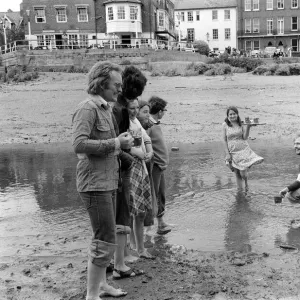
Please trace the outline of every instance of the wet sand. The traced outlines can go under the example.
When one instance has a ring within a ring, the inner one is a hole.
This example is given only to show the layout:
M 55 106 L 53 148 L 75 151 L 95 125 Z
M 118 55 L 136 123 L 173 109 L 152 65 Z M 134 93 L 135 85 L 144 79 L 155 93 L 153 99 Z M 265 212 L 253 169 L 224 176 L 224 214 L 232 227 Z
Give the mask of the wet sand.
M 245 299 L 297 299 L 300 294 L 299 265 L 299 253 L 284 251 L 274 253 L 254 253 L 246 246 L 238 252 L 206 252 L 187 250 L 158 243 L 156 247 L 150 250 L 157 256 L 155 261 L 138 261 L 134 266 L 146 270 L 146 275 L 119 281 L 108 280 L 113 284 L 121 287 L 130 293 L 125 299 Z M 147 99 L 153 94 L 161 96 L 169 102 L 167 115 L 163 121 L 166 136 L 171 145 L 176 145 L 180 142 L 191 143 L 217 141 L 221 140 L 221 124 L 224 120 L 226 107 L 235 104 L 240 110 L 242 117 L 259 117 L 266 125 L 254 128 L 250 133 L 251 139 L 266 140 L 277 140 L 281 143 L 291 142 L 293 134 L 299 129 L 299 77 L 260 77 L 242 73 L 231 78 L 216 77 L 166 78 L 149 78 L 148 85 L 143 98 Z M 76 226 L 70 230 L 65 230 L 54 235 L 36 234 L 17 239 L 12 235 L 1 244 L 16 248 L 12 253 L 7 253 L 1 247 L 0 266 L 0 299 L 29 299 L 33 300 L 84 299 L 86 280 L 86 248 L 90 230 L 80 229 L 87 234 L 79 237 Z M 1 107 L 0 115 L 2 144 L 21 143 L 44 143 L 65 142 L 71 140 L 71 115 L 76 105 L 85 98 L 85 75 L 77 74 L 53 74 L 42 75 L 38 82 L 8 86 L 2 85 L 0 97 Z

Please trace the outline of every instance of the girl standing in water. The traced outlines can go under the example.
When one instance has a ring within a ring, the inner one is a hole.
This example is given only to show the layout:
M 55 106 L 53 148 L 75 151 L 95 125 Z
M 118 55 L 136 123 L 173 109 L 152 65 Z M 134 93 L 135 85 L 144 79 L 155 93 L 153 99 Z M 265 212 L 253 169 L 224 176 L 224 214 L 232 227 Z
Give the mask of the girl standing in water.
M 248 192 L 248 176 L 247 172 L 249 168 L 253 165 L 257 164 L 262 163 L 264 159 L 252 151 L 247 141 L 249 134 L 251 126 L 256 126 L 253 124 L 242 124 L 237 107 L 232 106 L 227 109 L 227 116 L 224 123 L 222 125 L 223 129 L 223 133 L 224 147 L 226 154 L 226 161 L 229 165 L 236 176 L 238 191 L 243 191 L 243 180 L 245 183 L 245 191 Z

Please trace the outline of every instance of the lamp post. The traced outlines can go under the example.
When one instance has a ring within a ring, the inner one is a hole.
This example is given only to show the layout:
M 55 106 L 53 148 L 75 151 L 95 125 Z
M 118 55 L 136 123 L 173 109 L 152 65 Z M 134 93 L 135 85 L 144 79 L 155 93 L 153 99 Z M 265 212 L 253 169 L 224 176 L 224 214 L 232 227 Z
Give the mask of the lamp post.
M 31 10 L 27 9 L 26 12 L 28 19 L 28 37 L 29 43 L 28 41 L 29 51 L 31 48 L 31 30 L 30 15 L 30 11 Z
M 178 23 L 178 38 L 179 48 L 180 46 L 179 50 L 181 51 L 181 34 L 180 19 L 180 14 L 178 11 L 177 15 Z
M 210 35 L 207 31 L 206 36 L 206 37 L 208 45 L 209 45 L 209 39 Z
M 4 17 L 2 21 L 1 22 L 3 27 L 4 35 L 4 44 L 5 54 L 7 51 L 7 43 L 6 28 L 6 15 L 4 15 Z
M 135 31 L 136 31 L 135 34 L 136 41 L 135 42 L 135 46 L 137 46 L 138 42 L 138 7 L 136 6 L 134 6 L 135 18 L 135 24 L 136 22 Z

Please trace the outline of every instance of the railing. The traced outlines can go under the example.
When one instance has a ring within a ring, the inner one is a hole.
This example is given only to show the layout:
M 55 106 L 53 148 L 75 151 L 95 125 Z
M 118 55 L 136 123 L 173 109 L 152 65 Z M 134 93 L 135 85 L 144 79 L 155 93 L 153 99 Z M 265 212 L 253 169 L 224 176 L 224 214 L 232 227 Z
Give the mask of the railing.
M 193 48 L 192 44 L 185 41 L 180 42 L 174 41 L 167 41 L 151 39 L 146 40 L 144 39 L 138 39 L 134 38 L 125 42 L 120 39 L 110 39 L 86 40 L 82 41 L 78 40 L 45 40 L 41 41 L 33 40 L 18 40 L 8 44 L 0 47 L 1 54 L 5 54 L 17 51 L 22 49 L 37 50 L 48 50 L 52 51 L 85 49 L 99 51 L 126 51 L 132 49 L 136 49 L 136 51 L 142 51 L 143 49 L 154 50 L 169 50 L 188 51 Z

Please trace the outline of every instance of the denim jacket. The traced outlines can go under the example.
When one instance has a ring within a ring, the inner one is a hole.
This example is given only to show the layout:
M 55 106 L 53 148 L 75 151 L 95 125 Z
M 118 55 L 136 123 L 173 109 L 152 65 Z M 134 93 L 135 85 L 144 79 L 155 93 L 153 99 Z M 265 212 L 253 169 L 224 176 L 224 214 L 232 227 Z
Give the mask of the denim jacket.
M 111 109 L 100 96 L 90 95 L 87 99 L 79 104 L 72 118 L 72 126 L 73 132 L 72 143 L 75 153 L 77 153 L 79 160 L 77 167 L 77 188 L 78 192 L 102 191 L 108 191 L 118 189 L 119 169 L 119 163 L 118 159 L 120 143 L 116 136 Z

